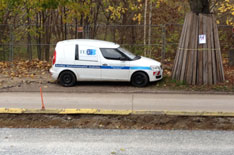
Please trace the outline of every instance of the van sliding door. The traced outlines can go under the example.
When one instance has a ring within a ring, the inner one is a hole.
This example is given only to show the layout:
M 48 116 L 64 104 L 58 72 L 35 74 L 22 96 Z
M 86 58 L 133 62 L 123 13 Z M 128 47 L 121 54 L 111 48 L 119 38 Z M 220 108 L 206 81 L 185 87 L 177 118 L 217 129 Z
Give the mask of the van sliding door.
M 100 61 L 99 55 L 100 51 L 100 50 L 94 47 L 88 46 L 80 46 L 76 45 L 75 48 L 75 63 L 76 73 L 78 78 L 78 82 L 80 80 L 84 81 L 97 80 L 101 80 Z

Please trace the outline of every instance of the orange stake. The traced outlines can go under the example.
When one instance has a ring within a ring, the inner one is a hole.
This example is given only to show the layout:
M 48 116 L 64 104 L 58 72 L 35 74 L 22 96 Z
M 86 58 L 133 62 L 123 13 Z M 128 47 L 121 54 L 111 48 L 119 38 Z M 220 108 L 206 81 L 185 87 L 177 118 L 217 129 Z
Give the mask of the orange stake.
M 43 99 L 42 88 L 40 86 L 40 92 L 42 104 L 42 108 L 40 109 L 45 110 L 45 107 Z

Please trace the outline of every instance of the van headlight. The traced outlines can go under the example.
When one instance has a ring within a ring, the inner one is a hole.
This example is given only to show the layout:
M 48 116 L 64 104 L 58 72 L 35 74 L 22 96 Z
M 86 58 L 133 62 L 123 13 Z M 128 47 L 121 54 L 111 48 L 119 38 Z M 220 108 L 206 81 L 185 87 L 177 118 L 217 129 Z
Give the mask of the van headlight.
M 162 68 L 159 66 L 150 66 L 152 70 L 160 70 Z

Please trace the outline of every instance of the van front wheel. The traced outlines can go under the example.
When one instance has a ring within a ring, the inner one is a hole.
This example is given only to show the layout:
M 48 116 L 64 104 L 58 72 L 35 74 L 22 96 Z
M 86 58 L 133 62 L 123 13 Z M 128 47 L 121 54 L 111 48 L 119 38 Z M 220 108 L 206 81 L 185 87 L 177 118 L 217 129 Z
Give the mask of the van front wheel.
M 144 73 L 142 72 L 138 72 L 136 73 L 132 76 L 131 81 L 132 85 L 138 87 L 145 87 L 149 82 L 148 76 Z
M 59 81 L 62 86 L 66 87 L 70 87 L 75 85 L 76 79 L 75 75 L 71 72 L 69 71 L 66 71 L 62 72 L 59 78 Z

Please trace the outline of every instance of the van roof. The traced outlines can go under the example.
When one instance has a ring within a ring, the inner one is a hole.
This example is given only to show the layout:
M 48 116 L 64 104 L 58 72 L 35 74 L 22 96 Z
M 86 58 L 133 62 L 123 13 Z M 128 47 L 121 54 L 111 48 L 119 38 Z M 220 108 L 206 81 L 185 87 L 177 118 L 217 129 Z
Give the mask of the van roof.
M 88 39 L 71 39 L 73 40 L 69 40 L 59 41 L 57 44 L 57 45 L 62 44 L 77 44 L 81 45 L 90 46 L 101 48 L 117 48 L 121 45 L 112 42 L 100 40 Z

